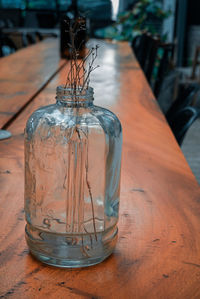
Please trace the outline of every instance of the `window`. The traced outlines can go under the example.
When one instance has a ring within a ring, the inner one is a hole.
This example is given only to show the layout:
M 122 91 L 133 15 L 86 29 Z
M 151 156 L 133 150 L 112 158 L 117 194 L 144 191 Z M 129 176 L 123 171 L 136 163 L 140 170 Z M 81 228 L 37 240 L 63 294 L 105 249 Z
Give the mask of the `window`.
M 59 10 L 64 11 L 66 11 L 71 4 L 71 0 L 58 0 Z
M 56 1 L 50 0 L 28 0 L 27 3 L 27 8 L 30 9 L 37 9 L 52 10 L 56 9 Z
M 27 1 L 23 0 L 0 0 L 0 8 L 15 9 L 24 9 L 25 7 L 25 2 Z

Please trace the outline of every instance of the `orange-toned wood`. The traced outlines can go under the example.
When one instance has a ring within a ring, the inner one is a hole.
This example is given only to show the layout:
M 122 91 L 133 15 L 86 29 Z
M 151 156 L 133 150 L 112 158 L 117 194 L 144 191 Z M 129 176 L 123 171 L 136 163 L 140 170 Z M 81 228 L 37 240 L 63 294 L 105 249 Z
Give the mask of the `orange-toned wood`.
M 59 43 L 57 39 L 48 39 L 29 47 L 22 49 L 11 55 L 0 59 L 0 128 L 4 127 L 8 121 L 14 117 L 20 110 L 28 102 L 36 95 L 39 90 L 43 88 L 50 78 L 63 66 L 67 63 L 66 60 L 60 60 L 59 53 Z
M 0 262 L 1 266 L 0 275 L 0 295 L 4 298 L 107 298 L 149 298 L 153 299 L 164 298 L 200 298 L 200 189 L 157 104 L 143 74 L 133 56 L 127 43 L 114 44 L 101 42 L 101 47 L 99 53 L 99 64 L 102 66 L 93 73 L 92 84 L 95 89 L 95 102 L 114 111 L 119 117 L 122 123 L 124 136 L 123 145 L 123 156 L 119 229 L 119 239 L 114 254 L 101 264 L 88 268 L 73 270 L 61 269 L 45 266 L 30 256 L 24 237 L 23 182 L 23 131 L 26 120 L 30 113 L 39 106 L 53 102 L 57 85 L 65 82 L 66 69 L 62 70 L 30 104 L 9 127 L 14 137 L 0 142 L 0 164 L 1 168 L 0 181 L 0 205 L 1 249 Z

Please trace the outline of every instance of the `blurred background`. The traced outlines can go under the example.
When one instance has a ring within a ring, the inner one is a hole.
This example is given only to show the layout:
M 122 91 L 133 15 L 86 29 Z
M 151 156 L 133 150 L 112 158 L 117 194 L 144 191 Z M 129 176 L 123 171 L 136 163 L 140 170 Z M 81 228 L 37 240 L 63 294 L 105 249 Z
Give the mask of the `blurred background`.
M 176 42 L 176 66 L 187 66 L 192 63 L 196 47 L 200 42 L 200 19 L 198 16 L 200 5 L 200 1 L 190 0 L 133 0 L 76 0 L 79 11 L 87 17 L 90 21 L 90 36 L 94 36 L 119 39 L 123 39 L 131 41 L 140 30 L 145 29 L 150 32 L 159 34 L 163 39 L 169 42 Z M 22 47 L 24 43 L 20 43 L 11 33 L 11 28 L 24 28 L 24 33 L 26 28 L 31 28 L 41 32 L 42 37 L 50 34 L 55 35 L 60 34 L 54 29 L 59 28 L 60 19 L 63 13 L 68 11 L 73 1 L 71 0 L 0 0 L 0 29 L 10 37 L 16 45 L 16 48 Z M 118 22 L 118 26 L 113 28 L 104 28 L 114 23 Z M 133 9 L 137 3 L 141 5 Z
M 62 21 L 66 14 L 71 18 L 79 16 L 86 19 L 87 27 L 87 36 L 91 38 L 109 39 L 115 41 L 128 41 L 140 65 L 168 122 L 198 181 L 200 182 L 200 140 L 199 135 L 200 123 L 199 119 L 200 113 L 200 61 L 199 57 L 200 51 L 200 20 L 199 16 L 200 6 L 200 1 L 194 0 L 0 0 L 0 57 L 8 56 L 22 48 L 28 47 L 48 37 L 62 39 Z

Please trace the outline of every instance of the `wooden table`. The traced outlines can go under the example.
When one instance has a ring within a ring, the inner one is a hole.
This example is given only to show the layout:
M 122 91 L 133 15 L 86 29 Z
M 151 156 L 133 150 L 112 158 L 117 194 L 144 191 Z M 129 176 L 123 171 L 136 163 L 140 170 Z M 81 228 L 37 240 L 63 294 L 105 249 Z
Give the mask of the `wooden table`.
M 66 64 L 66 60 L 60 60 L 59 53 L 58 39 L 48 39 L 30 47 L 22 49 L 11 55 L 0 59 L 0 128 L 5 128 L 14 117 L 36 96 L 62 67 Z
M 60 32 L 59 28 L 37 28 L 19 27 L 16 27 L 12 28 L 3 28 L 2 31 L 5 34 L 14 34 L 29 33 L 39 32 L 42 35 L 49 36 L 47 37 L 52 37 L 52 35 L 57 36 L 58 36 Z
M 31 34 L 35 35 L 36 32 L 40 34 L 41 35 L 43 39 L 49 37 L 58 37 L 60 33 L 60 32 L 59 28 L 53 28 L 49 29 L 43 28 L 32 28 L 20 27 L 16 28 L 16 27 L 14 28 L 4 28 L 2 29 L 2 33 L 11 39 L 14 43 L 17 49 L 20 49 L 24 47 L 23 36 L 26 36 L 27 34 Z
M 55 102 L 55 86 L 65 82 L 68 65 L 51 78 L 53 72 L 47 71 L 51 79 L 33 98 L 28 93 L 26 99 L 28 104 L 7 127 L 12 133 L 14 137 L 0 142 L 0 225 L 1 229 L 0 256 L 0 298 L 123 298 L 188 298 L 200 298 L 200 189 L 157 104 L 144 76 L 127 43 L 114 43 L 100 42 L 99 59 L 100 68 L 93 73 L 91 85 L 95 88 L 95 102 L 114 111 L 119 117 L 122 123 L 124 136 L 119 229 L 119 238 L 114 254 L 102 263 L 92 267 L 74 270 L 60 269 L 41 264 L 29 255 L 27 246 L 24 239 L 23 178 L 23 133 L 26 121 L 31 112 L 39 106 Z M 33 68 L 35 73 L 45 72 L 50 67 L 41 60 L 41 66 L 32 62 L 32 68 L 24 68 L 24 74 L 30 80 L 25 80 L 24 87 L 32 84 L 31 80 Z M 5 75 L 8 88 L 4 90 L 5 94 L 12 85 L 8 79 L 13 77 L 12 73 L 7 74 L 4 69 L 5 74 L 1 71 L 2 79 Z M 25 58 L 23 53 L 29 53 L 30 48 L 13 55 L 13 60 L 17 54 L 22 65 Z M 40 50 L 38 45 L 38 52 L 34 54 L 35 59 L 40 56 Z M 44 82 L 43 75 L 38 80 L 43 87 Z M 6 57 L 8 70 L 12 67 Z M 14 85 L 18 91 L 18 85 L 16 81 Z M 15 97 L 15 88 L 12 95 Z

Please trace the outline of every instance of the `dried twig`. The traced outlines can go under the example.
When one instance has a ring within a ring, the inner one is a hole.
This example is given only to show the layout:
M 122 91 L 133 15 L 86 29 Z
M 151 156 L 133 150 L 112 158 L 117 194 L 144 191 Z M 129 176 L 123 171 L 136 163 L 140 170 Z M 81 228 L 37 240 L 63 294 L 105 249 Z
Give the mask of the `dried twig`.
M 76 95 L 84 94 L 85 90 L 89 89 L 90 76 L 91 72 L 100 66 L 98 65 L 94 66 L 95 61 L 97 57 L 97 54 L 99 46 L 97 45 L 86 52 L 85 58 L 79 59 L 79 51 L 82 46 L 82 42 L 77 50 L 75 41 L 76 35 L 79 31 L 86 28 L 80 27 L 75 23 L 73 24 L 69 23 L 69 32 L 71 41 L 68 45 L 70 49 L 70 69 L 68 73 L 65 88 L 69 88 L 73 97 L 76 101 Z M 75 129 L 79 142 L 82 143 L 82 138 L 80 132 L 84 134 L 87 140 L 87 151 L 85 165 L 85 178 L 91 204 L 92 219 L 94 235 L 96 241 L 98 241 L 97 237 L 97 233 L 95 219 L 95 215 L 94 202 L 93 198 L 91 185 L 89 181 L 88 171 L 89 169 L 88 144 L 88 127 L 85 133 L 76 123 Z M 89 256 L 86 250 L 87 248 L 84 246 L 83 237 L 82 235 L 82 252 L 86 257 L 90 257 Z M 89 235 L 91 243 L 92 248 L 92 237 L 91 233 L 92 232 L 88 233 L 84 226 L 85 232 Z M 76 110 L 78 116 L 78 107 Z
M 78 50 L 76 47 L 75 39 L 78 32 L 86 29 L 81 25 L 79 28 L 76 22 L 74 22 L 74 24 L 69 23 L 69 32 L 71 43 L 68 44 L 68 45 L 70 49 L 70 69 L 68 73 L 65 88 L 70 88 L 73 95 L 77 95 L 77 91 L 80 95 L 84 90 L 89 88 L 90 76 L 91 72 L 95 70 L 95 69 L 99 67 L 99 65 L 94 66 L 94 63 L 97 57 L 97 54 L 99 46 L 97 44 L 96 46 L 91 48 L 86 54 L 84 58 L 80 59 L 79 58 L 79 53 L 81 46 L 82 48 L 83 40 L 80 44 Z

